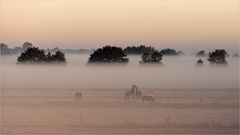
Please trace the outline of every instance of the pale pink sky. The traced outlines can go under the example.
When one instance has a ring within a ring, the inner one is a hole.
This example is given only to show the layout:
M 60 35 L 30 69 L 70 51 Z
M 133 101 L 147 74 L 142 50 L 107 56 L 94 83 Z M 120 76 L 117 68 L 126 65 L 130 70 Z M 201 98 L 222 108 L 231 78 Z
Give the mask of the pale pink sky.
M 26 41 L 32 42 L 37 46 L 44 48 L 53 47 L 57 46 L 63 48 L 93 48 L 107 44 L 121 46 L 147 44 L 157 47 L 187 47 L 191 48 L 210 47 L 222 47 L 237 48 L 239 44 L 239 0 L 147 0 L 93 0 L 5 0 L 0 0 L 0 41 L 5 43 L 12 47 L 21 45 Z

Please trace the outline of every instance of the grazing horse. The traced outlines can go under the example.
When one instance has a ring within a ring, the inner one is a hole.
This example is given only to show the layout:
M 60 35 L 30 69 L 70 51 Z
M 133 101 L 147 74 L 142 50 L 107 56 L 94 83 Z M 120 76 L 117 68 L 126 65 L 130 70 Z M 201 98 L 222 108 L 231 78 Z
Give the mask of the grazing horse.
M 130 98 L 134 98 L 139 99 L 142 97 L 142 92 L 140 91 L 138 91 L 138 87 L 136 85 L 132 85 L 132 89 L 126 92 L 125 95 L 125 100 L 126 100 Z
M 75 95 L 75 101 L 77 102 L 82 100 L 82 93 L 78 92 L 76 92 Z
M 143 102 L 148 101 L 150 103 L 155 103 L 155 98 L 152 96 L 143 96 L 142 99 L 142 103 L 145 103 Z

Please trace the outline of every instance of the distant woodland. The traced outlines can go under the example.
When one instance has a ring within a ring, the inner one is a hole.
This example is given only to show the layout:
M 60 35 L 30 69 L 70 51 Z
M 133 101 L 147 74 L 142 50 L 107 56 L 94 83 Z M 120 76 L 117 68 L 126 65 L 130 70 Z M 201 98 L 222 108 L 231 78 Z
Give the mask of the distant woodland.
M 129 61 L 128 55 L 140 55 L 141 59 L 140 64 L 148 64 L 161 63 L 162 59 L 166 56 L 177 56 L 185 54 L 181 51 L 176 51 L 175 49 L 165 48 L 167 49 L 158 50 L 151 46 L 139 45 L 141 46 L 128 46 L 125 48 L 107 45 L 103 47 L 99 48 L 95 50 L 75 49 L 62 49 L 56 48 L 44 50 L 37 47 L 34 47 L 32 43 L 26 42 L 21 47 L 9 48 L 7 44 L 1 43 L 1 55 L 19 55 L 17 59 L 18 63 L 66 63 L 67 59 L 65 58 L 65 54 L 76 54 L 83 53 L 90 54 L 89 58 L 88 63 L 128 63 Z M 216 64 L 220 65 L 227 64 L 226 57 L 230 56 L 229 55 L 226 50 L 222 49 L 215 49 L 214 51 L 207 53 L 203 49 L 195 53 L 195 57 L 207 57 L 207 61 L 211 64 Z M 199 59 L 196 64 L 201 65 L 205 62 L 201 59 Z M 231 57 L 239 57 L 239 53 L 234 53 Z

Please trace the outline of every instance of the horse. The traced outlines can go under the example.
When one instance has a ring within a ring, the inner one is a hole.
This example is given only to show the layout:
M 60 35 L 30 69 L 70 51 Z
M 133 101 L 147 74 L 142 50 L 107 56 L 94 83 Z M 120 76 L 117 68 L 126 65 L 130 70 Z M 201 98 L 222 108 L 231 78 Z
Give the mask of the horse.
M 143 102 L 148 101 L 150 103 L 155 103 L 155 98 L 152 96 L 143 96 L 142 99 L 142 103 L 145 103 Z
M 142 96 L 142 92 L 140 91 L 135 92 L 131 90 L 129 92 L 128 90 L 125 94 L 125 100 L 129 99 L 130 98 L 141 98 Z
M 125 96 L 125 100 L 129 99 L 130 97 L 134 95 L 133 91 L 128 91 L 126 92 L 124 98 Z
M 142 96 L 142 92 L 140 91 L 138 91 L 138 87 L 136 85 L 132 85 L 132 89 L 126 92 L 125 95 L 125 100 L 129 99 L 130 98 L 135 98 L 140 99 Z
M 75 101 L 77 102 L 82 100 L 82 93 L 78 92 L 76 92 L 75 95 Z
M 142 92 L 141 91 L 137 91 L 136 94 L 137 99 L 138 98 L 142 98 Z

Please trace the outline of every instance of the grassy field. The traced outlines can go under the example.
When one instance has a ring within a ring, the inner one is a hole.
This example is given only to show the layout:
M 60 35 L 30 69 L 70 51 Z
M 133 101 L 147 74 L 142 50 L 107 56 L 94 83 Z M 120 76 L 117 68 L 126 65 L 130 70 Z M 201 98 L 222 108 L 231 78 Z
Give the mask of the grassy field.
M 167 134 L 165 133 L 174 134 L 239 134 L 239 117 L 238 90 L 201 90 L 201 92 L 198 90 L 157 90 L 156 103 L 145 103 L 133 100 L 125 101 L 123 97 L 126 90 L 119 90 L 109 89 L 103 90 L 97 89 L 81 90 L 83 97 L 82 102 L 74 102 L 74 93 L 80 90 L 47 90 L 48 89 L 37 90 L 26 90 L 8 89 L 2 90 L 1 99 L 1 134 Z M 201 97 L 204 100 L 200 102 Z M 148 93 L 143 90 L 143 93 Z

